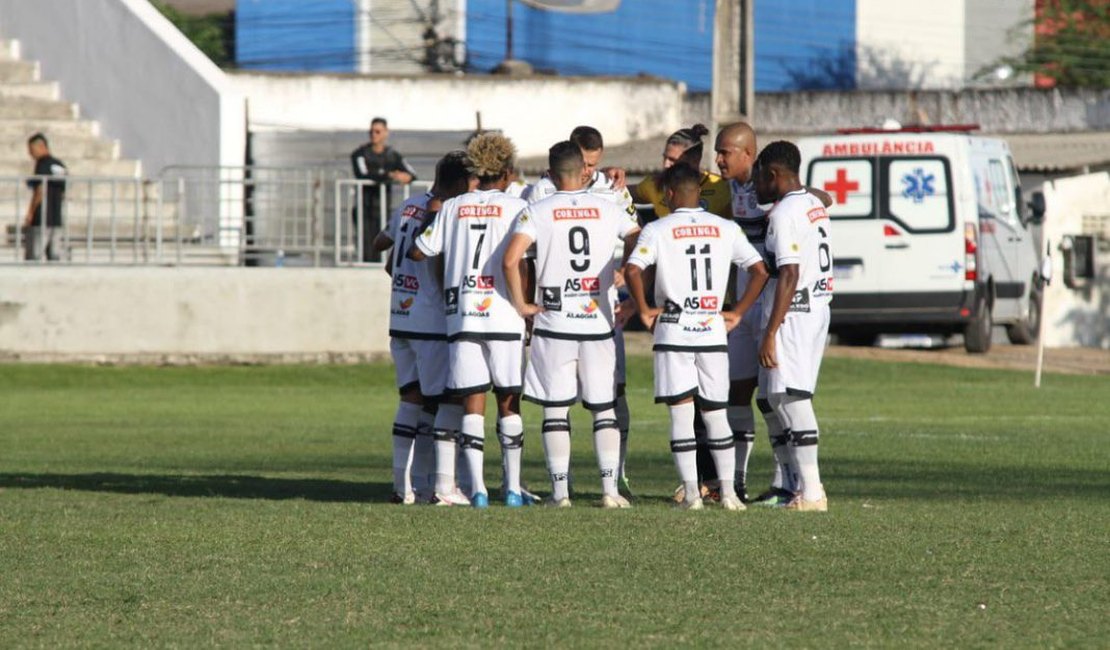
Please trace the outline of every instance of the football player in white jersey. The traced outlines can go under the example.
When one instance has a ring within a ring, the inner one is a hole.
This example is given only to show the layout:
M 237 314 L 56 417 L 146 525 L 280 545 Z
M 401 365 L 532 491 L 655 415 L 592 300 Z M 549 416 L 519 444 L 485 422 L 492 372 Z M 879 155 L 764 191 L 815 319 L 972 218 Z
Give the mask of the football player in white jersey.
M 579 400 L 594 414 L 593 430 L 602 486 L 602 508 L 625 508 L 631 505 L 616 489 L 620 457 L 620 437 L 616 415 L 614 319 L 613 282 L 618 263 L 612 252 L 619 242 L 623 251 L 633 246 L 639 228 L 637 220 L 608 199 L 587 191 L 585 166 L 580 145 L 567 140 L 550 147 L 548 176 L 557 189 L 554 194 L 529 206 L 518 218 L 502 264 L 513 303 L 521 317 L 534 319 L 529 366 L 525 375 L 524 398 L 543 406 L 543 443 L 553 487 L 552 504 L 559 507 L 571 506 L 568 483 L 571 447 L 569 407 Z M 526 298 L 520 266 L 526 252 L 534 245 L 538 303 Z
M 773 202 L 765 244 L 767 261 L 773 268 L 768 296 L 773 298 L 764 311 L 765 330 L 760 349 L 760 362 L 767 370 L 769 399 L 790 438 L 791 463 L 799 481 L 796 496 L 784 507 L 801 511 L 827 511 L 827 500 L 818 469 L 818 426 L 812 402 L 829 327 L 829 309 L 833 288 L 830 220 L 822 202 L 806 190 L 799 180 L 800 154 L 796 146 L 789 142 L 780 141 L 769 144 L 760 154 L 754 172 L 756 191 L 761 202 Z
M 736 477 L 737 491 L 745 501 L 749 459 L 754 445 L 755 425 L 751 402 L 758 380 L 759 394 L 756 402 L 766 424 L 775 460 L 775 469 L 770 489 L 748 502 L 763 505 L 785 505 L 793 497 L 794 479 L 789 470 L 788 436 L 783 435 L 781 423 L 767 399 L 765 370 L 759 364 L 759 343 L 762 337 L 763 305 L 767 297 L 763 295 L 745 315 L 740 325 L 729 333 L 730 378 L 731 382 L 728 415 L 736 444 Z M 727 179 L 730 185 L 732 218 L 739 224 L 756 250 L 763 254 L 767 227 L 766 211 L 759 205 L 751 173 L 756 157 L 756 134 L 749 124 L 738 122 L 723 127 L 717 136 L 715 148 L 716 162 L 723 178 Z M 734 296 L 742 295 L 748 279 L 745 274 L 737 274 Z M 831 197 L 823 191 L 806 188 L 827 206 L 831 205 Z
M 477 507 L 488 507 L 488 493 L 483 479 L 485 394 L 492 388 L 496 396 L 498 412 L 497 430 L 504 457 L 505 504 L 513 508 L 523 505 L 520 482 L 523 427 L 519 407 L 522 378 L 524 322 L 508 299 L 501 263 L 513 220 L 528 204 L 505 193 L 514 164 L 515 148 L 511 141 L 498 133 L 483 133 L 472 140 L 467 149 L 470 166 L 480 182 L 478 189 L 445 202 L 427 229 L 417 238 L 411 254 L 415 259 L 444 255 L 444 303 L 446 312 L 449 368 L 445 394 L 462 400 L 464 412 L 458 438 L 471 473 L 471 504 Z M 437 465 L 437 489 L 450 489 L 448 470 Z
M 443 291 L 439 270 L 430 262 L 417 262 L 405 256 L 415 239 L 425 228 L 430 205 L 467 192 L 470 178 L 465 151 L 447 153 L 437 164 L 435 182 L 429 192 L 407 199 L 394 214 L 386 230 L 378 234 L 373 243 L 374 253 L 381 253 L 393 247 L 393 254 L 386 259 L 386 269 L 392 279 L 390 326 L 391 350 L 401 397 L 393 426 L 393 447 L 394 503 L 411 504 L 417 499 L 430 502 L 434 489 L 435 452 L 432 429 L 438 404 L 444 391 L 447 375 L 446 322 L 443 307 Z
M 612 201 L 638 222 L 637 212 L 630 193 L 623 181 L 623 170 L 614 168 L 604 169 L 600 167 L 604 151 L 604 141 L 601 133 L 594 127 L 584 125 L 573 128 L 568 140 L 579 146 L 582 153 L 586 178 L 585 188 L 590 192 Z M 616 374 L 617 388 L 617 418 L 621 439 L 621 448 L 618 481 L 628 495 L 628 480 L 625 472 L 630 428 L 630 414 L 625 393 L 626 387 L 625 353 L 623 325 L 634 309 L 630 300 L 622 303 L 625 308 L 618 317 L 615 326 L 615 339 L 617 354 Z M 531 203 L 547 198 L 557 191 L 549 173 L 529 188 L 526 198 Z M 621 289 L 624 285 L 622 272 L 618 269 L 616 277 L 616 288 Z M 616 250 L 614 255 L 623 256 L 624 250 Z
M 654 331 L 655 401 L 669 404 L 671 420 L 671 447 L 684 488 L 683 509 L 702 509 L 698 483 L 694 427 L 695 397 L 707 430 L 707 443 L 720 479 L 720 505 L 729 510 L 744 510 L 744 505 L 737 496 L 733 479 L 735 468 L 734 444 L 726 413 L 729 392 L 727 330 L 736 326 L 744 312 L 757 300 L 768 275 L 762 258 L 747 240 L 738 225 L 699 208 L 701 172 L 685 164 L 672 166 L 663 173 L 664 195 L 672 213 L 644 227 L 625 268 L 629 286 L 645 325 Z M 731 268 L 735 263 L 753 276 L 744 293 L 730 310 L 721 312 Z M 655 266 L 655 307 L 648 306 L 642 274 L 650 266 Z

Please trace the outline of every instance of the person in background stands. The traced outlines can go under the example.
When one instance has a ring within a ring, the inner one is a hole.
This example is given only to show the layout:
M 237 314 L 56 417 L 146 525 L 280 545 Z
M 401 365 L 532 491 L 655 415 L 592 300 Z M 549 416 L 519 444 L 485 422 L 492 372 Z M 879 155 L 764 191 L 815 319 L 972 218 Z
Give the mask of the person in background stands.
M 383 117 L 374 117 L 370 124 L 370 141 L 352 152 L 351 157 L 353 172 L 356 179 L 372 181 L 385 185 L 392 183 L 407 184 L 416 179 L 415 171 L 397 151 L 388 146 L 389 132 L 387 122 Z M 362 188 L 361 200 L 363 229 L 358 235 L 362 238 L 362 262 L 380 262 L 380 253 L 374 251 L 372 242 L 383 227 L 383 214 L 388 215 L 391 209 L 389 188 L 386 186 L 384 210 L 381 199 L 382 193 L 380 185 L 367 185 Z M 359 221 L 359 203 L 352 210 L 352 218 L 357 229 Z
M 51 260 L 60 260 L 54 241 L 56 230 L 62 227 L 62 207 L 66 185 L 67 168 L 61 161 L 51 155 L 47 140 L 42 133 L 36 133 L 28 139 L 28 152 L 35 162 L 34 177 L 27 181 L 27 185 L 33 192 L 23 223 L 24 232 L 25 260 L 40 260 L 44 258 Z M 44 177 L 60 177 L 56 179 L 45 180 Z

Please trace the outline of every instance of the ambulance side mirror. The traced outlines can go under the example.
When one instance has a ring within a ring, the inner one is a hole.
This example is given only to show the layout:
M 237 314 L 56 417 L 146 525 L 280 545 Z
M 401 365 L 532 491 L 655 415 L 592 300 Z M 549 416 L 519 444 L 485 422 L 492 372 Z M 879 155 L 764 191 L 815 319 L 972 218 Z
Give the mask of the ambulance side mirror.
M 1031 201 L 1027 204 L 1031 212 L 1029 219 L 1029 223 L 1036 225 L 1041 225 L 1044 221 L 1046 210 L 1046 204 L 1043 192 L 1039 191 L 1034 191 L 1031 195 Z

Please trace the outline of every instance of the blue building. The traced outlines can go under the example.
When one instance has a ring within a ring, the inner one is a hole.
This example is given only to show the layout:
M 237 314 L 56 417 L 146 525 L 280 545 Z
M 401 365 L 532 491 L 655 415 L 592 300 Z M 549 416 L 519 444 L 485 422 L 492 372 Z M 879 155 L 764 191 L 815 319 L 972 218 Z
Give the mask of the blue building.
M 760 0 L 754 4 L 755 85 L 758 92 L 819 89 L 960 87 L 972 83 L 983 67 L 1022 48 L 1010 35 L 1031 14 L 1034 0 L 962 0 L 935 4 L 923 12 L 921 4 L 885 0 Z M 237 63 L 244 69 L 414 74 L 424 70 L 430 33 L 438 61 L 445 45 L 448 59 L 472 72 L 490 71 L 506 56 L 506 0 L 237 0 Z M 574 14 L 536 10 L 518 1 L 513 4 L 513 54 L 538 70 L 567 75 L 649 75 L 683 81 L 694 92 L 710 90 L 715 0 L 624 0 L 614 13 Z

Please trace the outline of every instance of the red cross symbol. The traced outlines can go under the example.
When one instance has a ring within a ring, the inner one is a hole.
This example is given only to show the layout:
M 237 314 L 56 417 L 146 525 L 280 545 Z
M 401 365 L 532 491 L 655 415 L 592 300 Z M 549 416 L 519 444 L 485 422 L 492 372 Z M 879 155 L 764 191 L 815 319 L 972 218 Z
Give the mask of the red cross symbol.
M 832 192 L 835 196 L 835 200 L 837 204 L 841 204 L 846 203 L 848 193 L 859 190 L 859 182 L 847 179 L 847 172 L 846 168 L 838 168 L 836 172 L 836 178 L 835 182 L 826 182 L 823 187 L 824 190 Z

